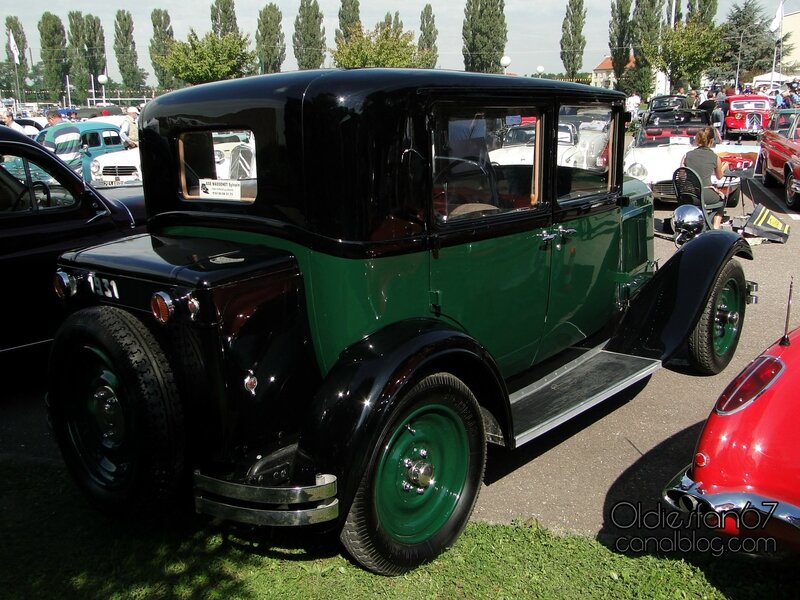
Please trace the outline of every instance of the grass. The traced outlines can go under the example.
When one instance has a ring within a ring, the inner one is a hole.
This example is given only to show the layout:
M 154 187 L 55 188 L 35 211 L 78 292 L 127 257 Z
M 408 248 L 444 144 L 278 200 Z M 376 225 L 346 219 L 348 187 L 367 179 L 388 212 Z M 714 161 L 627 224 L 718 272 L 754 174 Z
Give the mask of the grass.
M 0 459 L 0 595 L 4 599 L 55 598 L 107 599 L 124 598 L 240 598 L 245 599 L 420 598 L 759 598 L 796 596 L 799 581 L 793 556 L 741 557 L 622 555 L 587 537 L 557 535 L 532 523 L 507 526 L 471 522 L 456 545 L 434 562 L 402 577 L 386 578 L 369 574 L 347 560 L 333 535 L 307 535 L 295 530 L 240 529 L 189 514 L 157 525 L 107 519 L 88 507 L 60 465 Z

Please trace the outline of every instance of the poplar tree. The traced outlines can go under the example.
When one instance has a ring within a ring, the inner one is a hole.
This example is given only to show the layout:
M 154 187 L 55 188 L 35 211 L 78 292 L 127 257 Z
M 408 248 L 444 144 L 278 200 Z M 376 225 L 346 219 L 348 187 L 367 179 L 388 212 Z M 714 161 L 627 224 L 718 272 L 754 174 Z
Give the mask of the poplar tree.
M 609 24 L 609 44 L 612 66 L 616 82 L 616 89 L 621 89 L 621 81 L 626 67 L 630 58 L 631 32 L 632 25 L 630 20 L 631 0 L 611 0 L 611 18 Z
M 504 0 L 467 0 L 464 12 L 464 19 L 462 27 L 462 38 L 463 42 L 462 51 L 466 71 L 493 73 L 502 73 L 502 67 L 500 61 L 504 53 L 507 39 L 507 29 L 504 11 Z
M 662 23 L 662 14 L 664 6 L 664 0 L 637 0 L 633 12 L 632 25 L 632 43 L 635 60 L 635 68 L 625 75 L 625 89 L 636 88 L 643 98 L 649 98 L 654 88 L 652 64 L 644 49 L 645 43 L 649 40 L 656 40 L 660 38 Z
M 40 36 L 41 58 L 43 65 L 43 85 L 49 93 L 49 98 L 54 101 L 59 101 L 61 96 L 69 66 L 67 59 L 65 30 L 61 18 L 49 12 L 44 12 L 38 24 L 38 28 Z
M 694 20 L 707 26 L 714 27 L 714 21 L 718 7 L 718 0 L 688 0 L 687 20 Z
M 586 17 L 586 11 L 583 0 L 568 0 L 565 17 L 562 23 L 562 35 L 560 45 L 561 49 L 560 56 L 568 79 L 575 79 L 581 69 L 586 41 L 583 31 Z
M 285 52 L 286 48 L 284 35 L 281 28 L 282 14 L 278 6 L 271 2 L 263 8 L 259 13 L 256 37 L 256 53 L 258 64 L 258 72 L 262 74 L 280 72 L 281 66 L 285 59 Z
M 211 18 L 212 32 L 219 37 L 232 33 L 240 35 L 235 12 L 234 0 L 215 0 L 211 6 Z
M 125 9 L 116 11 L 115 26 L 114 49 L 123 86 L 129 90 L 138 91 L 144 84 L 145 74 L 138 66 L 138 58 L 133 33 L 133 25 L 131 13 Z
M 70 85 L 75 87 L 70 91 L 70 98 L 74 103 L 83 104 L 87 97 L 86 87 L 88 80 L 88 71 L 86 65 L 85 21 L 81 11 L 69 11 L 68 16 L 69 29 L 68 36 L 68 45 L 67 49 L 70 67 L 69 71 Z
M 94 77 L 95 91 L 98 86 L 96 79 L 97 76 L 106 72 L 105 36 L 103 27 L 98 16 L 87 14 L 84 19 L 84 30 L 85 52 L 86 67 L 90 75 Z
M 298 67 L 300 70 L 320 68 L 324 62 L 326 45 L 325 38 L 325 30 L 323 26 L 323 15 L 316 0 L 301 0 L 297 16 L 294 23 L 293 48 Z
M 339 23 L 339 27 L 335 32 L 335 43 L 338 46 L 349 41 L 352 34 L 361 26 L 360 15 L 360 7 L 359 0 L 342 0 L 338 15 Z
M 26 56 L 27 46 L 27 40 L 21 23 L 17 16 L 7 16 L 5 20 L 6 29 L 5 42 L 6 53 L 9 63 L 13 63 L 13 56 L 10 48 L 8 36 L 8 31 L 11 31 L 18 50 L 19 63 L 17 69 L 21 79 L 28 73 L 28 64 Z
M 149 53 L 153 71 L 158 83 L 159 88 L 166 89 L 170 89 L 176 87 L 177 82 L 171 72 L 170 72 L 162 66 L 161 59 L 167 55 L 171 45 L 174 41 L 174 33 L 168 11 L 163 9 L 154 9 L 151 13 L 151 19 L 153 30 L 153 34 L 149 46 Z
M 435 18 L 433 13 L 431 4 L 426 4 L 421 13 L 420 20 L 420 36 L 418 42 L 418 49 L 420 54 L 427 56 L 427 60 L 422 66 L 426 68 L 435 68 L 438 60 L 438 50 L 437 45 L 438 31 L 435 24 Z

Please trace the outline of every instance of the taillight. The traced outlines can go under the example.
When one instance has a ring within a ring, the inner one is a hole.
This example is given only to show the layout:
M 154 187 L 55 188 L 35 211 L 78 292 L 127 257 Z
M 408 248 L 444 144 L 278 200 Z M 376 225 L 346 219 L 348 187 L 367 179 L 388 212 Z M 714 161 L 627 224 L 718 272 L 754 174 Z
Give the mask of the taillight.
M 715 411 L 719 414 L 729 414 L 742 408 L 753 401 L 767 389 L 782 373 L 784 366 L 780 360 L 771 356 L 760 356 L 748 365 L 724 390 L 715 404 Z
M 167 323 L 174 313 L 174 302 L 169 294 L 162 292 L 156 292 L 151 298 L 150 307 L 153 315 L 157 321 L 163 324 Z

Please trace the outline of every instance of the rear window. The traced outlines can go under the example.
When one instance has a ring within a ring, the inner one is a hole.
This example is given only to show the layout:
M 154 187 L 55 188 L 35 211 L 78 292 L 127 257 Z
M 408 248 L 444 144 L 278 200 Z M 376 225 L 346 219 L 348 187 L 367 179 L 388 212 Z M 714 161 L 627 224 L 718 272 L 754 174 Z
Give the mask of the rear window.
M 257 193 L 256 142 L 254 133 L 248 129 L 222 132 L 201 131 L 182 133 L 179 138 L 179 150 L 181 162 L 181 193 L 186 201 L 220 202 L 250 204 L 255 201 Z

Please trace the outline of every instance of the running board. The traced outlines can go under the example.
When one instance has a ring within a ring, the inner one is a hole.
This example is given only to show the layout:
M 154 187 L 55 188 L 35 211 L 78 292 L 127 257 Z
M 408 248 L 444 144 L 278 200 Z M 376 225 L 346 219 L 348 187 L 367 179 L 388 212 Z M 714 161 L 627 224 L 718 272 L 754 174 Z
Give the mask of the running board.
M 545 433 L 650 375 L 661 367 L 661 361 L 602 350 L 598 349 L 591 350 L 547 376 L 510 395 L 512 417 L 514 424 L 514 440 L 517 447 Z

